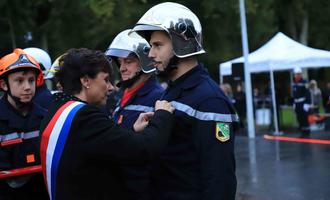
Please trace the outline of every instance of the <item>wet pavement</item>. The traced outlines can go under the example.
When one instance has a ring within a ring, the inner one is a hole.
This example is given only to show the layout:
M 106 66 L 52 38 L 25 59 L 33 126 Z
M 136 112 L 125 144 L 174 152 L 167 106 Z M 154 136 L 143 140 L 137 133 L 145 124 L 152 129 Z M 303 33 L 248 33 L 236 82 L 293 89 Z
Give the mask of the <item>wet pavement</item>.
M 260 134 L 254 139 L 250 139 L 245 136 L 236 136 L 236 165 L 238 185 L 237 192 L 237 200 L 330 200 L 330 145 L 306 143 L 266 140 Z M 330 133 L 319 133 L 320 137 L 316 134 L 312 136 L 319 138 L 330 140 Z

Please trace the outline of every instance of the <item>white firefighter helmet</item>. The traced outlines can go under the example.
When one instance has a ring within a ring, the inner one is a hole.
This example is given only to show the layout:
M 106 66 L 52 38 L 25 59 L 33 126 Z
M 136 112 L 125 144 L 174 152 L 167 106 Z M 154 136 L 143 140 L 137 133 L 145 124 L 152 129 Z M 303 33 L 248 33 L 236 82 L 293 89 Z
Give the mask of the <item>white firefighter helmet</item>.
M 294 71 L 294 74 L 301 74 L 302 73 L 302 69 L 299 67 L 295 67 L 293 71 Z
M 166 31 L 170 37 L 172 41 L 174 53 L 177 57 L 182 58 L 205 53 L 205 52 L 202 46 L 202 27 L 200 22 L 198 18 L 191 10 L 181 4 L 170 2 L 161 3 L 149 9 L 141 18 L 132 29 L 148 40 L 150 36 L 150 31 L 161 30 Z
M 36 59 L 39 64 L 41 68 L 44 75 L 47 73 L 51 66 L 51 59 L 48 53 L 42 49 L 34 47 L 28 47 L 30 48 L 26 48 L 22 50 L 29 55 Z
M 55 73 L 59 71 L 60 66 L 60 62 L 59 62 L 63 55 L 64 56 L 65 54 L 65 53 L 61 55 L 55 59 L 55 60 L 48 71 L 45 76 L 45 79 L 52 79 L 54 77 Z
M 119 33 L 114 39 L 110 45 L 105 53 L 105 54 L 113 59 L 114 58 L 119 57 L 126 58 L 133 54 L 134 55 L 139 59 L 141 68 L 144 73 L 150 73 L 156 70 L 156 69 L 152 64 L 152 62 L 148 55 L 150 48 L 150 46 L 148 42 L 143 38 L 139 35 L 135 33 L 134 32 L 129 35 L 130 31 L 132 30 L 128 29 Z

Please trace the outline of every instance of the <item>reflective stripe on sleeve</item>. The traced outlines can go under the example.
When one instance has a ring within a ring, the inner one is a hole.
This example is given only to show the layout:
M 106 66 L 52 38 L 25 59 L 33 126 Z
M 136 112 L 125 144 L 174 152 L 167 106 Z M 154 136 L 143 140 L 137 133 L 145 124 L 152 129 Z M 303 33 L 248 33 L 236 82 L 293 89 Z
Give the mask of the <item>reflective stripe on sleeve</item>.
M 26 139 L 34 138 L 39 136 L 39 130 L 35 131 L 33 131 L 25 133 L 24 132 L 23 138 Z
M 20 138 L 25 139 L 29 139 L 34 138 L 39 136 L 39 132 L 37 129 L 36 131 L 26 132 L 18 133 L 16 132 L 4 135 L 0 135 L 0 142 L 2 142 L 16 139 Z
M 120 108 L 120 106 L 117 106 L 114 111 L 114 113 L 118 112 L 118 111 Z
M 139 111 L 144 112 L 153 112 L 154 110 L 154 108 L 152 107 L 140 105 L 127 105 L 129 106 L 125 106 L 124 109 L 125 110 Z
M 293 86 L 301 86 L 305 87 L 306 85 L 306 83 L 294 83 Z
M 299 103 L 304 102 L 306 98 L 304 97 L 300 97 L 302 98 L 295 98 L 294 101 L 295 103 Z
M 218 113 L 206 112 L 199 111 L 187 105 L 176 101 L 172 101 L 171 103 L 174 108 L 180 111 L 185 113 L 190 116 L 196 118 L 200 120 L 206 121 L 210 121 L 229 122 L 238 122 L 239 120 L 238 116 L 235 114 L 222 114 Z

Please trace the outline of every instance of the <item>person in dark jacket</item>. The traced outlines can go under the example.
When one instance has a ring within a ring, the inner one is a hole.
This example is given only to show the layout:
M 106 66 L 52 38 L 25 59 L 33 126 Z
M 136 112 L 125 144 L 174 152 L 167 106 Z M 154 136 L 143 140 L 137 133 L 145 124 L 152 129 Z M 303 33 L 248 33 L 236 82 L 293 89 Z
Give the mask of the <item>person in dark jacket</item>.
M 117 35 L 110 45 L 105 54 L 111 58 L 113 64 L 118 66 L 121 77 L 121 88 L 124 92 L 114 111 L 113 116 L 114 121 L 121 126 L 127 128 L 132 128 L 140 113 L 153 111 L 154 109 L 155 102 L 160 99 L 161 95 L 164 90 L 152 74 L 155 69 L 151 64 L 151 59 L 148 58 L 148 50 L 150 47 L 147 41 L 137 34 L 135 33 L 134 37 L 128 35 L 130 29 L 123 31 Z M 131 200 L 146 200 L 150 199 L 149 182 L 149 167 L 145 165 L 129 165 L 124 167 L 124 173 L 127 189 L 127 193 Z M 140 60 L 150 61 L 147 65 L 141 66 Z
M 245 123 L 246 109 L 245 92 L 244 92 L 241 84 L 238 84 L 236 87 L 236 92 L 234 92 L 233 96 L 234 102 L 233 104 L 236 109 L 240 119 L 239 126 L 240 124 L 240 128 L 244 128 L 245 127 Z
M 166 101 L 156 101 L 155 112 L 142 113 L 132 129 L 123 128 L 118 126 L 111 120 L 99 108 L 105 105 L 108 94 L 113 87 L 110 82 L 111 64 L 103 53 L 82 48 L 83 49 L 73 49 L 63 56 L 61 68 L 55 75 L 63 88 L 63 93 L 54 94 L 55 99 L 49 110 L 48 114 L 42 123 L 41 130 L 43 132 L 41 144 L 41 161 L 49 195 L 52 200 L 59 199 L 99 199 L 127 200 L 127 194 L 124 188 L 124 182 L 121 169 L 122 164 L 144 163 L 158 156 L 167 143 L 172 125 L 173 116 L 171 114 L 175 109 Z
M 168 87 L 161 98 L 171 102 L 175 109 L 175 123 L 169 143 L 157 161 L 152 166 L 151 173 L 152 199 L 159 200 L 234 200 L 236 191 L 233 123 L 239 121 L 231 103 L 218 86 L 210 77 L 206 69 L 198 61 L 196 56 L 205 53 L 202 46 L 202 29 L 198 17 L 186 7 L 180 4 L 167 2 L 156 5 L 147 11 L 132 29 L 149 41 L 151 48 L 148 54 L 157 70 L 156 74 L 169 80 Z
M 45 79 L 47 73 L 51 66 L 51 59 L 48 53 L 42 49 L 33 47 L 29 47 L 24 49 L 24 52 L 31 56 L 37 61 L 39 65 L 42 70 L 43 75 Z M 45 82 L 42 85 L 37 88 L 35 96 L 33 99 L 34 102 L 40 106 L 46 109 L 50 106 L 52 99 L 52 95 Z
M 33 100 L 34 102 L 47 110 L 49 107 L 52 101 L 53 96 L 52 95 L 49 89 L 48 89 L 46 84 L 44 83 L 43 85 L 37 88 L 36 92 L 36 96 Z
M 324 91 L 322 91 L 322 97 L 323 105 L 325 113 L 329 115 L 330 113 L 330 82 L 328 82 L 327 81 L 326 86 Z M 326 117 L 325 122 L 325 130 L 330 130 L 330 117 L 328 117 L 330 116 Z
M 293 69 L 294 75 L 294 81 L 292 87 L 293 90 L 294 108 L 299 126 L 299 130 L 301 131 L 301 137 L 309 137 L 310 133 L 310 126 L 308 120 L 308 115 L 311 105 L 311 99 L 309 89 L 308 91 L 307 81 L 302 78 L 302 72 L 301 68 L 297 67 Z
M 19 199 L 48 199 L 41 172 L 34 171 L 33 174 L 30 169 L 40 168 L 40 157 L 39 150 L 40 138 L 39 129 L 41 121 L 46 114 L 46 110 L 41 107 L 32 101 L 36 90 L 38 77 L 42 74 L 39 66 L 36 60 L 35 60 L 20 49 L 15 49 L 14 52 L 3 57 L 0 61 L 0 90 L 4 90 L 4 95 L 0 100 L 0 140 L 1 144 L 0 151 L 0 176 L 5 175 L 0 180 L 0 199 L 6 200 Z M 6 173 L 2 173 L 5 169 Z

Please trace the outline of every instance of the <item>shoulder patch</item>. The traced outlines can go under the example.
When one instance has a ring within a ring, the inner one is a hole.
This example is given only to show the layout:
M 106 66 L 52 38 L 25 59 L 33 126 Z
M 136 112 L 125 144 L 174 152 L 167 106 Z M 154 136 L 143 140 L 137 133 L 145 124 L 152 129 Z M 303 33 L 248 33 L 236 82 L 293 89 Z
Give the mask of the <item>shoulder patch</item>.
M 220 122 L 216 122 L 216 126 L 215 135 L 218 140 L 222 142 L 225 142 L 229 140 L 230 138 L 230 127 L 229 123 Z

